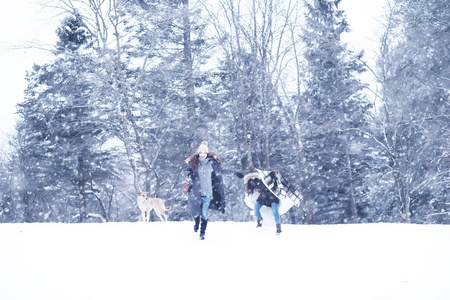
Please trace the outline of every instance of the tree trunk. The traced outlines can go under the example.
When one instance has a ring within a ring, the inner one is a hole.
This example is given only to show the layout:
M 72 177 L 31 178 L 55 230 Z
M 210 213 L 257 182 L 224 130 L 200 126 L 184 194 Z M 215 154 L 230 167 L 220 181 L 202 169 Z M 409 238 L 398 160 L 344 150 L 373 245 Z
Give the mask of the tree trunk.
M 349 150 L 348 140 L 348 136 L 346 134 L 344 137 L 344 142 L 346 161 L 348 174 L 348 178 L 349 184 L 348 182 L 349 194 L 349 204 L 350 208 L 351 218 L 352 221 L 356 221 L 357 217 L 356 200 L 355 201 L 353 182 L 353 175 L 351 162 Z
M 114 1 L 113 12 L 110 18 L 113 25 L 115 40 L 116 38 L 116 49 L 117 53 L 115 65 L 116 65 L 116 80 L 119 86 L 119 90 L 122 95 L 121 99 L 123 104 L 119 112 L 121 116 L 122 127 L 127 155 L 132 169 L 134 178 L 134 185 L 136 193 L 141 191 L 139 180 L 139 171 L 132 156 L 130 138 L 128 130 L 128 122 L 130 122 L 135 135 L 136 145 L 140 155 L 142 165 L 143 165 L 146 171 L 146 177 L 145 190 L 150 191 L 151 166 L 147 160 L 138 126 L 134 118 L 132 111 L 132 106 L 135 98 L 130 99 L 129 90 L 125 84 L 125 80 L 122 76 L 122 65 L 121 56 L 122 50 L 120 40 L 119 23 L 120 25 L 119 16 L 116 10 L 117 8 Z
M 85 183 L 86 185 L 86 180 L 84 172 L 84 161 L 82 156 L 78 157 L 78 166 L 77 170 L 78 174 L 78 185 L 80 204 L 79 202 L 80 208 L 79 206 L 80 216 L 80 223 L 86 222 L 87 218 L 87 207 L 86 194 L 86 190 Z
M 191 34 L 190 12 L 189 5 L 189 0 L 182 0 L 183 12 L 183 49 L 184 59 L 183 63 L 184 69 L 184 85 L 188 118 L 189 130 L 189 139 L 190 153 L 194 152 L 196 148 L 197 126 L 197 119 L 195 105 L 195 95 L 193 73 L 193 59 L 192 55 Z
M 413 124 L 412 123 L 412 117 L 413 116 L 409 115 L 408 134 L 407 140 L 406 159 L 405 163 L 406 165 L 405 177 L 404 182 L 405 180 L 404 202 L 404 206 L 405 222 L 410 224 L 411 220 L 411 206 L 410 189 L 412 177 L 412 160 L 413 160 L 411 152 L 412 151 L 411 147 L 412 131 Z
M 239 16 L 237 16 L 232 3 L 230 3 L 231 13 L 233 25 L 235 32 L 236 37 L 237 53 L 233 53 L 236 55 L 235 62 L 236 60 L 236 67 L 238 82 L 239 97 L 241 105 L 242 122 L 243 130 L 243 138 L 245 142 L 246 148 L 246 152 L 248 167 L 253 167 L 252 154 L 253 127 L 253 112 L 251 112 L 250 129 L 248 128 L 247 107 L 244 84 L 244 65 L 242 61 L 241 35 L 240 30 Z M 253 98 L 251 101 L 251 108 L 253 105 Z

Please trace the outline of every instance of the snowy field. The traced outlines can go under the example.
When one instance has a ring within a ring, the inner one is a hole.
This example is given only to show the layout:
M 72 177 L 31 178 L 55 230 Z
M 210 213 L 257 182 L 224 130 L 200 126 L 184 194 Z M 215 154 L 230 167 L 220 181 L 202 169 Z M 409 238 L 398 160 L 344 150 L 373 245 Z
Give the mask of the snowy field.
M 0 300 L 71 300 L 197 299 L 259 299 L 390 300 L 414 299 L 427 300 L 450 300 L 450 226 L 389 224 L 309 226 L 303 225 L 283 225 L 283 234 L 276 236 L 272 227 L 256 229 L 255 223 L 209 222 L 205 241 L 200 241 L 192 229 L 193 222 L 147 223 L 65 224 L 0 224 Z

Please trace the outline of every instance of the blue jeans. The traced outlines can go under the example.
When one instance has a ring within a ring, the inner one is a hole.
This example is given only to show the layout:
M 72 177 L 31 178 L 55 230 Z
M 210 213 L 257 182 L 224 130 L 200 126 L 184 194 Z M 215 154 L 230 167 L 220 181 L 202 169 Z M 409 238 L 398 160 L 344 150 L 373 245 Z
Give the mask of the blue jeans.
M 202 219 L 207 220 L 208 218 L 208 213 L 209 205 L 212 199 L 212 197 L 206 196 L 202 196 Z
M 278 210 L 278 204 L 276 203 L 271 203 L 271 206 L 275 221 L 276 224 L 281 224 L 280 217 Z M 254 209 L 255 215 L 258 221 L 262 219 L 261 215 L 260 210 L 263 205 L 263 204 L 257 201 L 255 202 Z

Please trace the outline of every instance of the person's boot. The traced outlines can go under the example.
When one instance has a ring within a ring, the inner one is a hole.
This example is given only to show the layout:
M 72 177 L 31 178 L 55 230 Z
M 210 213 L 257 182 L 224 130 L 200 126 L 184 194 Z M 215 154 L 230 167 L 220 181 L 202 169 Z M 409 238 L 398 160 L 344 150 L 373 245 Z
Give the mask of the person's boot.
M 280 224 L 276 224 L 276 234 L 278 235 L 282 232 L 281 228 L 281 224 L 279 223 Z
M 206 220 L 202 218 L 201 220 L 200 235 L 200 240 L 204 240 L 205 238 L 205 233 L 207 225 L 208 220 Z
M 262 227 L 262 218 L 261 220 L 257 220 L 257 227 L 256 225 L 257 228 Z
M 199 228 L 200 218 L 200 216 L 198 216 L 194 218 L 195 223 L 194 228 L 194 232 L 197 232 Z

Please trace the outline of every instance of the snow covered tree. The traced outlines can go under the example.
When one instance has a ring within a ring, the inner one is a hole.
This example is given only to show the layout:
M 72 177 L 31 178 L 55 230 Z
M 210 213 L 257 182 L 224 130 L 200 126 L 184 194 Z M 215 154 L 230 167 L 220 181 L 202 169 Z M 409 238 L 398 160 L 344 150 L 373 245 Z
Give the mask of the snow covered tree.
M 151 158 L 151 185 L 146 185 L 146 189 L 155 195 L 170 199 L 179 197 L 179 186 L 185 183 L 184 172 L 185 164 L 183 160 L 194 152 L 202 140 L 210 140 L 215 129 L 214 119 L 217 115 L 209 109 L 214 105 L 208 95 L 209 75 L 200 69 L 207 55 L 207 44 L 204 39 L 204 25 L 199 17 L 200 11 L 191 7 L 188 1 L 142 1 L 128 8 L 128 15 L 134 19 L 126 28 L 133 40 L 138 42 L 137 46 L 127 47 L 126 53 L 135 59 L 145 53 L 148 60 L 147 65 L 141 69 L 141 82 L 137 87 L 139 91 L 139 98 L 135 98 L 135 106 L 140 109 L 136 119 L 142 131 L 142 139 L 146 153 Z M 182 219 L 186 214 L 185 203 L 174 202 L 172 215 Z M 179 203 L 184 211 L 179 211 Z
M 231 0 L 223 0 L 217 5 L 211 2 L 205 3 L 205 8 L 210 20 L 215 52 L 219 63 L 215 84 L 216 97 L 222 109 L 218 119 L 224 128 L 222 138 L 227 139 L 226 144 L 234 168 L 244 171 L 249 165 L 264 169 L 280 168 L 286 174 L 296 169 L 297 162 L 290 157 L 297 156 L 291 145 L 296 143 L 286 129 L 287 124 L 283 109 L 289 105 L 283 98 L 294 93 L 288 83 L 292 81 L 292 70 L 296 57 L 287 28 L 295 23 L 301 7 L 297 1 L 261 1 L 257 0 L 243 2 Z M 243 202 L 239 195 L 235 206 L 238 210 L 238 201 Z
M 60 27 L 55 31 L 59 39 L 57 43 L 56 47 L 58 51 L 63 51 L 67 50 L 72 51 L 78 50 L 81 46 L 92 42 L 91 36 L 83 22 L 80 14 L 75 11 L 75 15 L 72 17 L 64 19 Z
M 17 189 L 14 183 L 17 183 L 19 174 L 15 175 L 16 168 L 14 168 L 16 161 L 13 153 L 8 153 L 8 151 L 4 149 L 1 157 L 0 158 L 0 191 L 0 223 L 11 223 L 22 219 L 18 217 L 17 211 L 20 211 L 20 207 L 18 207 L 17 202 L 13 200 L 17 198 Z
M 391 2 L 386 25 L 386 31 L 382 39 L 378 75 L 382 88 L 378 121 L 375 133 L 376 140 L 384 154 L 386 164 L 381 171 L 384 179 L 389 178 L 389 185 L 385 185 L 385 193 L 393 197 L 384 197 L 390 200 L 391 217 L 396 221 L 413 222 L 449 222 L 447 206 L 449 169 L 448 158 L 448 145 L 450 107 L 449 103 L 450 75 L 448 67 L 450 59 L 448 23 L 450 19 L 447 1 L 438 0 L 427 1 L 400 0 Z
M 305 179 L 307 183 L 307 192 L 315 208 L 315 222 L 337 223 L 357 220 L 358 214 L 357 201 L 358 193 L 355 185 L 365 173 L 360 170 L 358 174 L 355 168 L 361 164 L 362 157 L 358 156 L 360 148 L 364 142 L 358 129 L 367 125 L 366 116 L 369 105 L 360 94 L 363 86 L 356 76 L 364 70 L 358 56 L 347 50 L 340 40 L 340 35 L 348 29 L 344 12 L 338 9 L 339 1 L 315 0 L 307 4 L 306 27 L 304 31 L 303 38 L 306 48 L 304 55 L 307 62 L 306 89 L 302 96 L 304 100 L 304 104 L 301 110 L 301 120 L 303 148 L 303 152 L 305 159 Z
M 23 161 L 24 186 L 27 190 L 25 196 L 28 208 L 31 213 L 27 214 L 27 221 L 73 221 L 86 222 L 89 216 L 99 216 L 103 219 L 107 220 L 107 212 L 99 194 L 103 183 L 115 177 L 111 163 L 113 158 L 111 152 L 101 149 L 110 137 L 105 130 L 101 112 L 98 108 L 101 101 L 94 92 L 94 83 L 88 80 L 93 74 L 91 55 L 83 53 L 89 45 L 84 25 L 77 16 L 64 19 L 62 30 L 66 33 L 57 45 L 56 59 L 48 64 L 40 66 L 35 65 L 33 71 L 28 74 L 28 87 L 26 91 L 26 100 L 18 106 L 21 119 L 17 126 L 18 138 L 21 142 L 18 152 Z M 71 38 L 65 39 L 67 33 Z
M 389 25 L 381 45 L 378 77 L 382 90 L 373 108 L 362 93 L 364 86 L 357 76 L 364 71 L 362 54 L 355 55 L 340 42 L 341 34 L 348 30 L 344 12 L 338 9 L 339 0 L 283 0 L 270 1 L 138 0 L 60 0 L 61 9 L 67 16 L 56 31 L 58 38 L 54 59 L 48 63 L 34 66 L 27 76 L 28 84 L 25 101 L 18 106 L 20 120 L 17 125 L 18 134 L 13 143 L 15 152 L 0 165 L 2 196 L 0 211 L 0 221 L 52 221 L 75 222 L 119 220 L 139 220 L 139 212 L 135 199 L 137 191 L 145 190 L 166 200 L 171 207 L 170 220 L 189 219 L 185 200 L 181 201 L 180 188 L 184 181 L 184 159 L 196 150 L 201 141 L 208 140 L 211 149 L 220 155 L 229 174 L 225 175 L 227 215 L 211 215 L 213 219 L 244 221 L 253 219 L 242 199 L 243 183 L 231 174 L 251 166 L 267 169 L 278 169 L 289 182 L 302 189 L 306 203 L 283 216 L 283 222 L 333 223 L 383 221 L 427 222 L 448 222 L 449 140 L 449 56 L 448 12 L 445 1 L 392 0 L 393 8 Z M 368 123 L 369 110 L 374 121 Z

